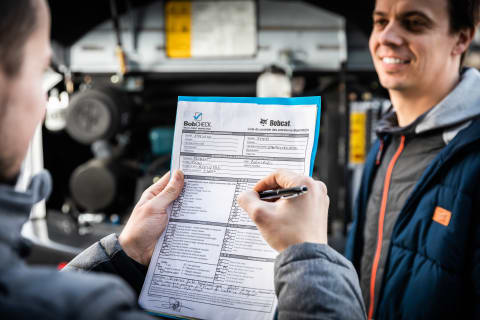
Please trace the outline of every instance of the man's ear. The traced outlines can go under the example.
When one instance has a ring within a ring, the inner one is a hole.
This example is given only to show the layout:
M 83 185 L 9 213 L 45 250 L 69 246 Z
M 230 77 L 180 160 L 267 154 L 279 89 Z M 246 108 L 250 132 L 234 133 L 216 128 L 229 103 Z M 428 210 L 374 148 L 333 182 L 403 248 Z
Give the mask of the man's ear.
M 457 35 L 457 41 L 452 51 L 453 56 L 454 55 L 461 55 L 466 52 L 475 35 L 476 29 L 477 28 L 467 28 L 459 31 Z

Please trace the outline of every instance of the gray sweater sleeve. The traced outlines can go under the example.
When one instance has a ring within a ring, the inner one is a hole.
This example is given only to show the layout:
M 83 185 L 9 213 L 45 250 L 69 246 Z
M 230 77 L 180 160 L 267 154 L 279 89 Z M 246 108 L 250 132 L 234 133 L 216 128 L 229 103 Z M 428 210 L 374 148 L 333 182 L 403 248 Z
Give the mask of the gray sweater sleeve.
M 304 243 L 289 247 L 278 256 L 275 265 L 275 288 L 278 299 L 278 319 L 366 319 L 366 312 L 359 285 L 359 281 L 353 265 L 341 255 L 327 245 Z
M 89 247 L 83 251 L 67 264 L 63 270 L 68 271 L 76 270 L 89 271 L 94 270 L 97 266 L 110 261 L 110 259 L 118 254 L 123 250 L 118 241 L 118 238 L 116 234 L 111 234 L 107 236 L 96 242 Z
M 129 284 L 132 289 L 139 295 L 143 285 L 147 271 L 147 267 L 138 263 L 126 255 L 119 243 L 116 234 L 111 234 L 90 246 L 73 259 L 63 270 L 66 271 L 91 271 L 103 273 L 113 274 L 120 277 Z

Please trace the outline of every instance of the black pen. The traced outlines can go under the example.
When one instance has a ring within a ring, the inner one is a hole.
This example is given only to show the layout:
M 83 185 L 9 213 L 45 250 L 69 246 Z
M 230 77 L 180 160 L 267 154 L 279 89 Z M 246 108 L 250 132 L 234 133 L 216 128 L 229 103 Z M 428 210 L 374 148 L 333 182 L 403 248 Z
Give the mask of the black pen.
M 267 190 L 260 192 L 259 193 L 260 199 L 264 200 L 268 199 L 285 198 L 283 199 L 292 198 L 301 195 L 307 192 L 308 188 L 305 186 L 300 186 L 296 187 L 282 189 L 268 190 Z

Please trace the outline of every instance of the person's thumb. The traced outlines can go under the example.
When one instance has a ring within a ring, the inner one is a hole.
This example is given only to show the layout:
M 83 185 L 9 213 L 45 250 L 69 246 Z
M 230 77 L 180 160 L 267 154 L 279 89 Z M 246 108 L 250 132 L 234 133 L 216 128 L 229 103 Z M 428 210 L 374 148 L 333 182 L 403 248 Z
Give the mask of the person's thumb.
M 258 225 L 262 225 L 268 218 L 270 214 L 273 210 L 274 203 L 272 203 L 260 200 L 258 193 L 254 191 L 245 191 L 238 196 L 237 201 L 240 207 L 246 211 L 251 219 Z
M 184 184 L 184 177 L 182 171 L 176 170 L 173 175 L 172 178 L 161 192 L 152 199 L 150 200 L 150 204 L 154 209 L 156 211 L 164 211 L 174 200 L 178 198 L 183 188 Z

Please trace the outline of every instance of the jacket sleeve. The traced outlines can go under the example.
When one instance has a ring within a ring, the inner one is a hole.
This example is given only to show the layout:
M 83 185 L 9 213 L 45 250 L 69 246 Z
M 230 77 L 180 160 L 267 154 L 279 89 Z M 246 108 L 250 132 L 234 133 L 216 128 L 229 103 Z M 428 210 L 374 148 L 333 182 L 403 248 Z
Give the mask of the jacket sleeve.
M 275 290 L 278 297 L 278 319 L 366 319 L 366 312 L 362 298 L 357 275 L 351 263 L 338 253 L 327 245 L 304 243 L 289 247 L 279 255 L 275 264 Z
M 139 296 L 146 276 L 147 268 L 126 255 L 118 241 L 117 235 L 112 234 L 102 239 L 83 251 L 64 267 L 64 271 L 92 271 L 113 274 L 118 276 L 125 280 Z
M 90 274 L 90 280 L 83 276 L 85 288 L 85 294 L 80 295 L 79 299 L 69 305 L 71 312 L 65 319 L 73 318 L 81 320 L 99 320 L 103 319 L 122 320 L 153 320 L 154 318 L 138 307 L 137 299 L 134 292 L 119 278 L 106 275 L 101 276 Z M 77 284 L 77 288 L 83 285 Z M 92 279 L 95 283 L 91 284 Z

